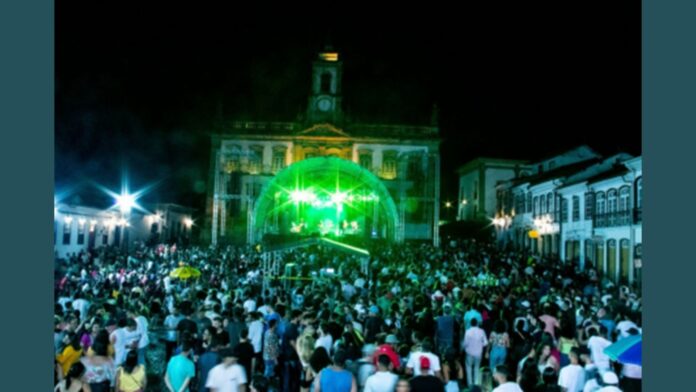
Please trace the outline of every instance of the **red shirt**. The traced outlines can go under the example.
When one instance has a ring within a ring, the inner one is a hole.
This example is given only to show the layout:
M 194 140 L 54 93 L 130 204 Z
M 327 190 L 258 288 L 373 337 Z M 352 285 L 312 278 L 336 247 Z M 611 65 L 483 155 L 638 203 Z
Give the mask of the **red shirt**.
M 390 359 L 395 371 L 400 368 L 400 360 L 398 354 L 394 350 L 391 345 L 385 344 L 378 347 L 373 356 L 373 361 L 376 367 L 378 359 L 380 355 L 387 355 Z

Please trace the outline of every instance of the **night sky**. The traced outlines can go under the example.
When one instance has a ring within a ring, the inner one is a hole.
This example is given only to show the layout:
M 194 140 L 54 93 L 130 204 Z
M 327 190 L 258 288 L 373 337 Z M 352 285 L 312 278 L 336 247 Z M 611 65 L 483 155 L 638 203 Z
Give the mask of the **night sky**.
M 592 8 L 523 7 L 486 9 L 418 10 L 407 17 L 390 13 L 370 16 L 342 11 L 337 3 L 322 6 L 324 13 L 277 10 L 275 16 L 243 9 L 166 8 L 87 6 L 73 2 L 56 3 L 56 191 L 96 181 L 116 190 L 125 167 L 133 189 L 159 180 L 149 201 L 173 201 L 203 209 L 210 151 L 208 130 L 218 114 L 230 119 L 293 121 L 306 107 L 312 59 L 328 40 L 341 54 L 344 65 L 344 109 L 355 121 L 428 124 L 433 104 L 439 105 L 442 146 L 443 199 L 456 198 L 456 167 L 477 156 L 534 159 L 584 142 L 604 155 L 620 151 L 641 154 L 640 2 L 608 2 Z

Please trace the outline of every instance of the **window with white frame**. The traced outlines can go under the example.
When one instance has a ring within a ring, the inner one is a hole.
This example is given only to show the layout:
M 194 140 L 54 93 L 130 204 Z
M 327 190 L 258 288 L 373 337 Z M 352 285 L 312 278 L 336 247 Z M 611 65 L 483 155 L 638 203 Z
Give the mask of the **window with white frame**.
M 591 192 L 587 192 L 586 194 L 585 192 L 585 214 L 584 219 L 587 220 L 591 220 L 593 216 L 594 208 L 593 194 Z
M 619 191 L 619 211 L 629 211 L 630 207 L 630 188 L 627 186 L 623 186 Z
M 579 196 L 572 196 L 572 221 L 576 222 L 580 220 L 580 205 Z
M 71 237 L 72 225 L 73 218 L 71 217 L 66 217 L 64 218 L 63 227 L 63 242 L 62 240 L 63 245 L 69 245 L 71 241 Z
M 605 210 L 606 206 L 605 193 L 603 192 L 598 192 L 595 194 L 596 214 L 598 215 L 602 215 L 606 212 Z
M 85 229 L 86 221 L 84 218 L 80 218 L 79 220 L 78 218 L 78 223 L 77 230 L 78 228 L 77 239 L 77 244 L 79 245 L 83 245 L 85 241 Z
M 607 193 L 607 213 L 614 213 L 618 211 L 618 207 L 617 190 L 615 189 L 610 189 Z

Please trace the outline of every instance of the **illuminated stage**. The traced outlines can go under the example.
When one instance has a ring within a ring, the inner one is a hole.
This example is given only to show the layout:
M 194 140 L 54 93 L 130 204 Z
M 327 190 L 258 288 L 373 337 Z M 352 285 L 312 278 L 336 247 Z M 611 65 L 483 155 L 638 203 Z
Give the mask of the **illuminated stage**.
M 254 236 L 258 241 L 268 235 L 302 237 L 328 236 L 334 238 L 350 237 L 361 238 L 377 238 L 393 240 L 398 222 L 398 215 L 395 203 L 380 179 L 353 162 L 333 157 L 318 157 L 300 161 L 279 172 L 264 188 L 254 206 Z

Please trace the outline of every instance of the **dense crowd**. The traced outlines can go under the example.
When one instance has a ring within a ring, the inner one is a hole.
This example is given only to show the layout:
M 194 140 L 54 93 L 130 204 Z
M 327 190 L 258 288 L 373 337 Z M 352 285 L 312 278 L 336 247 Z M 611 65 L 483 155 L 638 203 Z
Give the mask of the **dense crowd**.
M 284 252 L 277 273 L 270 275 L 259 248 L 140 246 L 126 254 L 116 248 L 102 248 L 56 261 L 55 315 L 56 391 L 311 391 L 320 392 L 445 391 L 641 391 L 641 366 L 613 363 L 603 350 L 614 342 L 641 332 L 641 298 L 635 287 L 614 284 L 591 268 L 580 269 L 577 265 L 521 252 L 499 250 L 490 245 L 465 240 L 448 242 L 437 248 L 427 245 L 384 245 L 373 248 L 369 258 L 317 244 Z M 170 274 L 183 265 L 199 269 L 201 276 L 181 279 Z

